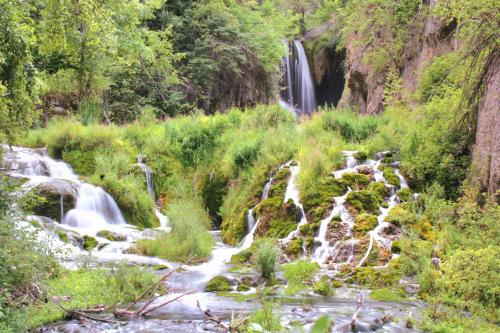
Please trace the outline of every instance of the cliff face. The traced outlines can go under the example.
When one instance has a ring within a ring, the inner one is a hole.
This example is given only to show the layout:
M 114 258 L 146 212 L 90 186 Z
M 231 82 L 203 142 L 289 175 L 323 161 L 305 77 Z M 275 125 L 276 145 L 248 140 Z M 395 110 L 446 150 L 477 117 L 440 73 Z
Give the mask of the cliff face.
M 473 146 L 473 166 L 476 173 L 483 188 L 491 194 L 495 194 L 500 188 L 500 55 L 497 53 L 489 67 L 484 86 L 484 94 L 479 107 L 475 146 Z
M 394 61 L 390 64 L 399 70 L 402 80 L 402 84 L 406 94 L 410 94 L 415 91 L 419 76 L 424 68 L 434 57 L 448 53 L 457 48 L 457 42 L 454 36 L 454 25 L 447 25 L 435 17 L 419 14 L 413 21 L 409 29 L 401 61 Z M 376 114 L 382 111 L 383 107 L 384 88 L 386 81 L 387 69 L 378 71 L 363 58 L 366 53 L 382 46 L 385 32 L 380 32 L 369 45 L 363 45 L 357 42 L 359 38 L 355 33 L 348 38 L 346 49 L 346 78 L 347 82 L 341 102 L 341 106 L 345 107 L 349 105 L 358 108 L 361 113 L 370 114 Z M 436 1 L 431 1 L 427 4 L 431 9 Z M 428 12 L 422 9 L 422 13 Z

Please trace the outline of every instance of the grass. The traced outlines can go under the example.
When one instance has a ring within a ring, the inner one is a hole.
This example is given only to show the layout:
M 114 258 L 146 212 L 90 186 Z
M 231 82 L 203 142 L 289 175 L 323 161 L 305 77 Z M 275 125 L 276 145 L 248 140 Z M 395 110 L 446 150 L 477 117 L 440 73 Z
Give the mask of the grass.
M 310 262 L 303 260 L 298 260 L 297 262 L 289 264 L 283 265 L 284 275 L 288 285 L 285 291 L 286 294 L 291 295 L 306 288 L 308 284 L 311 284 L 315 274 L 319 271 L 319 267 L 317 263 Z

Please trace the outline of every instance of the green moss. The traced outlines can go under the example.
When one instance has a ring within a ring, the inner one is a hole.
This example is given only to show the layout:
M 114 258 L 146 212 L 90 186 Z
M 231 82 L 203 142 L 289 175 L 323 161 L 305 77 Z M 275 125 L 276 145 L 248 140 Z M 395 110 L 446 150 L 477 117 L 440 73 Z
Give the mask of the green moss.
M 313 284 L 313 291 L 318 294 L 320 295 L 327 296 L 332 296 L 335 292 L 335 291 L 330 282 L 328 276 L 322 276 L 322 278 L 318 281 Z
M 206 292 L 223 291 L 229 291 L 231 290 L 231 286 L 228 279 L 225 277 L 221 275 L 213 277 L 210 281 L 209 281 L 205 290 Z
M 243 284 L 239 284 L 237 287 L 237 291 L 241 292 L 245 292 L 251 289 L 250 288 L 248 285 L 241 283 Z
M 354 157 L 358 162 L 362 162 L 366 160 L 368 156 L 366 152 L 364 151 L 359 151 L 355 153 Z
M 393 260 L 389 265 L 389 267 L 384 269 L 377 269 L 370 267 L 364 267 L 356 268 L 352 277 L 352 281 L 358 284 L 372 288 L 381 288 L 391 286 L 396 286 L 398 282 L 402 275 L 397 267 L 394 267 Z
M 392 242 L 391 247 L 391 251 L 394 253 L 400 253 L 401 251 L 401 245 L 399 240 L 396 240 Z
M 68 241 L 68 237 L 66 233 L 60 230 L 56 230 L 55 232 L 56 234 L 59 238 L 59 239 L 65 243 L 69 242 Z
M 417 215 L 414 213 L 403 209 L 401 205 L 397 205 L 390 210 L 387 217 L 385 219 L 386 222 L 399 226 L 410 226 L 416 224 L 418 219 Z
M 236 265 L 248 263 L 252 255 L 252 251 L 251 249 L 247 249 L 245 250 L 238 252 L 240 253 L 234 254 L 231 258 L 230 264 L 231 263 Z
M 326 217 L 334 202 L 333 198 L 343 195 L 347 192 L 349 184 L 343 179 L 337 179 L 332 175 L 321 179 L 315 189 L 301 199 L 309 221 L 317 222 Z
M 83 240 L 83 247 L 85 250 L 90 251 L 96 247 L 98 243 L 96 239 L 93 237 L 86 235 L 84 235 Z
M 364 213 L 375 214 L 379 211 L 380 203 L 378 197 L 378 195 L 371 191 L 365 190 L 355 191 L 349 193 L 346 200 L 346 204 L 353 209 L 358 213 Z
M 367 185 L 370 184 L 370 177 L 364 174 L 351 172 L 350 172 L 343 174 L 342 179 L 345 180 L 349 187 L 358 190 L 366 188 Z
M 399 198 L 401 202 L 411 202 L 413 197 L 413 193 L 409 188 L 405 188 L 398 191 L 397 195 Z
M 258 214 L 260 221 L 259 225 L 257 229 L 257 234 L 261 236 L 273 238 L 284 238 L 292 231 L 296 229 L 297 225 L 297 219 L 299 212 L 299 210 L 291 200 L 287 203 L 283 203 L 282 198 L 274 197 L 262 201 L 256 210 L 256 214 Z
M 332 287 L 335 288 L 339 288 L 344 284 L 341 281 L 337 280 L 333 280 L 331 283 Z
M 292 240 L 287 244 L 285 251 L 287 255 L 296 258 L 301 252 L 303 244 L 303 240 L 301 238 L 297 238 Z
M 320 223 L 307 223 L 300 227 L 300 234 L 305 237 L 314 237 L 318 232 L 320 227 Z
M 400 180 L 398 176 L 395 173 L 393 168 L 389 166 L 385 166 L 383 169 L 383 175 L 387 182 L 392 185 L 399 187 L 400 185 Z
M 95 173 L 96 167 L 95 155 L 94 151 L 90 150 L 83 151 L 75 149 L 73 150 L 66 150 L 62 152 L 62 159 L 71 165 L 74 171 L 78 174 L 84 176 L 89 176 Z
M 371 191 L 379 195 L 380 199 L 382 199 L 386 198 L 390 196 L 390 189 L 386 187 L 384 183 L 382 182 L 374 182 L 370 184 L 369 184 L 367 188 L 367 190 Z
M 312 237 L 306 237 L 304 240 L 304 247 L 308 250 L 312 250 L 315 244 L 314 237 L 310 236 Z
M 104 238 L 110 241 L 126 241 L 127 237 L 107 230 L 100 230 L 96 235 L 96 236 Z
M 378 223 L 377 216 L 369 214 L 359 214 L 356 218 L 355 220 L 354 231 L 356 237 L 361 237 L 365 235 L 368 231 L 372 230 L 376 227 Z
M 200 185 L 201 189 L 201 193 L 204 205 L 207 209 L 212 220 L 216 226 L 220 226 L 222 219 L 219 213 L 220 208 L 223 202 L 224 196 L 227 192 L 228 179 L 222 176 L 220 172 L 212 172 L 205 176 L 201 184 Z
M 167 265 L 159 264 L 160 265 L 156 265 L 151 268 L 155 271 L 165 270 L 170 268 Z
M 380 288 L 382 289 L 377 289 L 372 291 L 370 295 L 370 297 L 378 301 L 399 301 L 404 300 L 404 294 L 403 294 L 399 291 L 397 292 L 391 289 L 387 288 Z

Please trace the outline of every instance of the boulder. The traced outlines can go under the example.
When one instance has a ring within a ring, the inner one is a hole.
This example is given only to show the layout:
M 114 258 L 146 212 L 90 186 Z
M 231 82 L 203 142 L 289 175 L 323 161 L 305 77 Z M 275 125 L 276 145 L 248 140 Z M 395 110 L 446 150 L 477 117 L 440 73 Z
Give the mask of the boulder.
M 68 180 L 58 179 L 51 179 L 51 180 L 41 183 L 35 186 L 32 191 L 37 195 L 43 198 L 33 208 L 34 213 L 37 215 L 48 217 L 54 220 L 60 221 L 62 220 L 61 211 L 64 215 L 70 210 L 75 207 L 77 199 L 78 184 Z

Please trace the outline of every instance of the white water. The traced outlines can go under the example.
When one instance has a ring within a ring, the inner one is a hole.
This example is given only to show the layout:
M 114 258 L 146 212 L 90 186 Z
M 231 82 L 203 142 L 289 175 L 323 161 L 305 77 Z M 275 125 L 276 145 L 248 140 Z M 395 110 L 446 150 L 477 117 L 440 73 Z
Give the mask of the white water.
M 283 93 L 281 97 L 282 101 L 281 104 L 287 108 L 292 110 L 297 114 L 310 114 L 316 109 L 316 101 L 313 82 L 308 62 L 302 43 L 295 39 L 292 44 L 292 50 L 289 50 L 288 41 L 284 41 L 286 52 L 287 52 L 284 60 L 286 83 L 286 93 Z
M 291 174 L 290 178 L 288 182 L 284 199 L 284 203 L 288 202 L 291 199 L 299 210 L 301 215 L 300 220 L 298 224 L 296 229 L 290 233 L 287 237 L 281 241 L 285 243 L 288 242 L 298 235 L 301 226 L 305 225 L 307 222 L 307 218 L 302 204 L 300 201 L 300 194 L 299 189 L 296 183 L 298 175 L 300 171 L 300 165 L 291 166 L 292 160 L 286 164 L 290 167 Z

